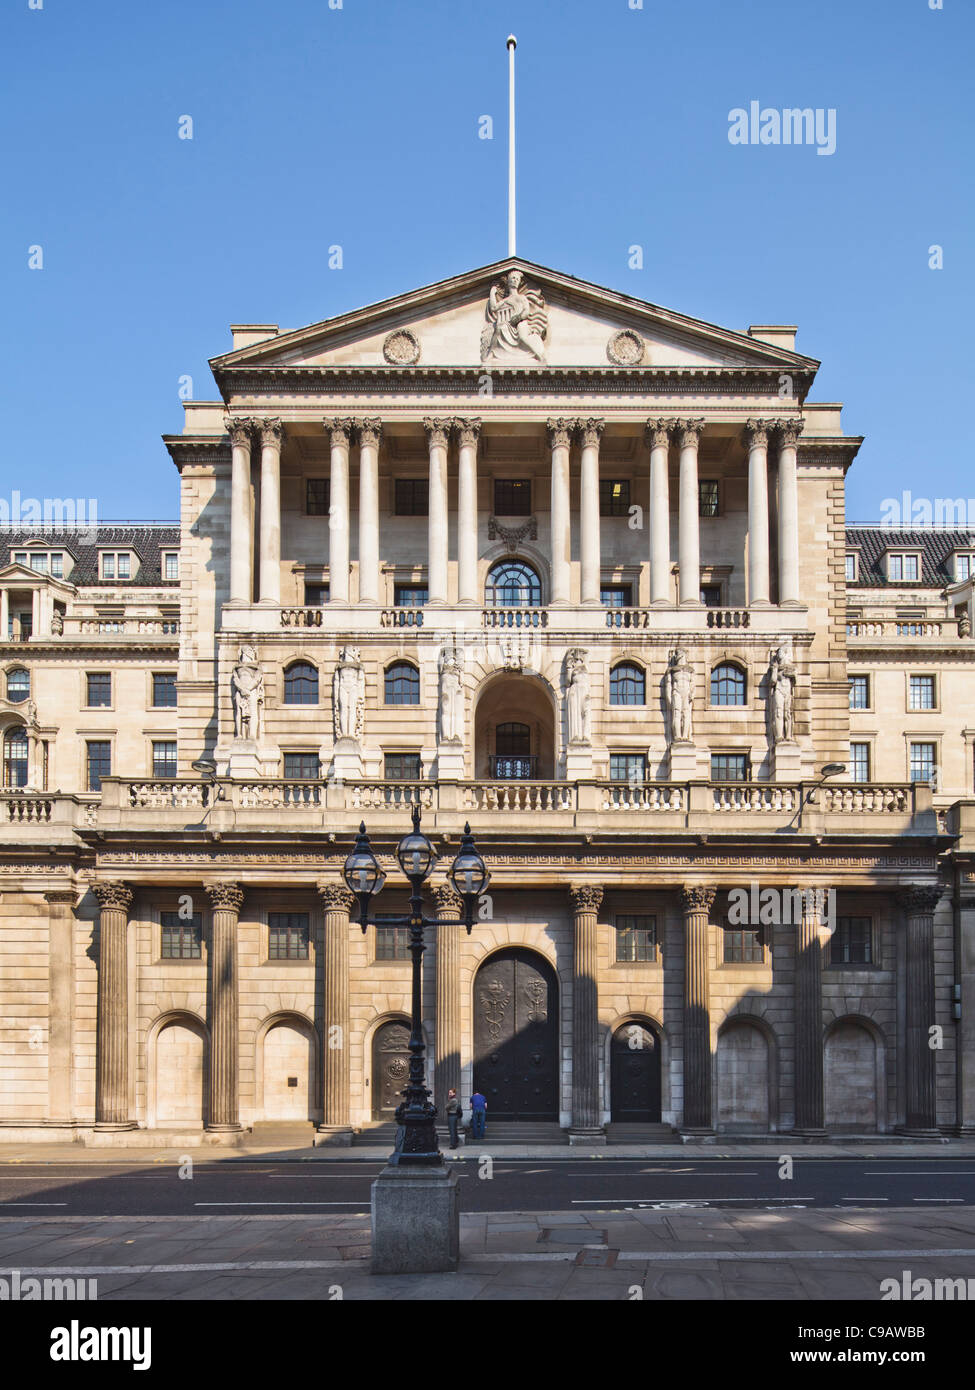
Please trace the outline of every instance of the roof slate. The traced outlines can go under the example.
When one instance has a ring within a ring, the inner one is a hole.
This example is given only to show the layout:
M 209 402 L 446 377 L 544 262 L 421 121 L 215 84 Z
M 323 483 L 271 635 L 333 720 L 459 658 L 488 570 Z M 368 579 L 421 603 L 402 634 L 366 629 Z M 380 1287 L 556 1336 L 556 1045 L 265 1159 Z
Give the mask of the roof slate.
M 12 553 L 30 541 L 41 541 L 46 547 L 63 549 L 71 554 L 75 562 L 70 574 L 70 583 L 83 587 L 134 588 L 161 585 L 178 590 L 179 580 L 165 580 L 162 575 L 162 551 L 178 549 L 180 544 L 180 524 L 108 523 L 92 527 L 25 526 L 0 528 L 0 567 L 12 563 Z M 136 577 L 128 580 L 102 580 L 99 575 L 98 551 L 114 547 L 132 550 L 140 560 Z
M 847 547 L 859 549 L 858 580 L 847 585 L 852 589 L 891 587 L 897 589 L 918 588 L 941 588 L 956 580 L 948 559 L 955 550 L 975 549 L 975 532 L 956 529 L 906 529 L 881 526 L 853 526 L 846 527 Z M 886 550 L 898 548 L 920 549 L 922 553 L 921 580 L 913 582 L 888 580 L 883 558 Z

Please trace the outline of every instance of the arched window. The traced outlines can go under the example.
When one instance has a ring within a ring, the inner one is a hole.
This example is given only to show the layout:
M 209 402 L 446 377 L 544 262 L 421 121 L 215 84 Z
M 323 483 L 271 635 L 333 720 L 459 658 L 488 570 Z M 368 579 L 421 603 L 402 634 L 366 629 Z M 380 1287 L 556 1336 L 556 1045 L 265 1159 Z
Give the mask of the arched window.
M 8 788 L 20 788 L 27 786 L 28 774 L 28 741 L 26 731 L 22 726 L 8 730 L 3 739 L 3 787 Z
M 492 758 L 492 777 L 514 780 L 530 779 L 534 777 L 536 760 L 531 755 L 531 731 L 529 725 L 518 722 L 505 722 L 497 725 L 495 736 L 496 753 Z
M 620 663 L 612 669 L 610 676 L 610 705 L 645 705 L 645 674 L 642 668 L 633 663 Z
M 418 669 L 409 663 L 399 662 L 387 668 L 385 674 L 385 704 L 390 705 L 420 705 L 420 682 Z
M 715 706 L 744 706 L 746 702 L 746 682 L 745 673 L 736 665 L 727 662 L 718 665 L 711 671 L 710 690 L 710 705 Z
M 30 696 L 30 679 L 29 672 L 21 667 L 8 672 L 6 682 L 7 700 L 13 703 L 20 703 Z
M 488 574 L 485 596 L 486 607 L 536 607 L 541 605 L 541 587 L 538 575 L 527 563 L 515 560 L 505 560 L 494 565 Z
M 284 704 L 289 705 L 316 705 L 319 699 L 319 685 L 317 668 L 307 662 L 295 662 L 286 669 L 284 677 Z

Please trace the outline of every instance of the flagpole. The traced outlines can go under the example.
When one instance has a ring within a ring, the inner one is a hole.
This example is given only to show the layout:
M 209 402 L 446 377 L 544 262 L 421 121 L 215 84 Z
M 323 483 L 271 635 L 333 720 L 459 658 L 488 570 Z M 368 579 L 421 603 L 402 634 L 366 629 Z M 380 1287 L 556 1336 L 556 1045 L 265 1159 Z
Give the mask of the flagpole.
M 516 193 L 515 170 L 515 52 L 517 41 L 514 35 L 509 35 L 507 42 L 509 57 L 509 150 L 508 189 L 508 257 L 516 256 Z

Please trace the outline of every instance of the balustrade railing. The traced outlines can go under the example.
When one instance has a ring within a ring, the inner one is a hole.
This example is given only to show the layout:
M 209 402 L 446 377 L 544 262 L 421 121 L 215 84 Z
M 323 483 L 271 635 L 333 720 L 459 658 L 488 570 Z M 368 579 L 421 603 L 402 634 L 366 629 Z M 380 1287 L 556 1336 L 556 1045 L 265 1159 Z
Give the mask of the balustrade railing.
M 382 627 L 422 627 L 424 622 L 424 610 L 420 607 L 411 606 L 407 607 L 387 608 L 382 610 L 381 617 Z
M 573 811 L 576 807 L 576 789 L 573 784 L 553 782 L 507 781 L 463 783 L 463 804 L 466 809 L 481 811 L 528 811 L 532 812 Z
M 321 627 L 323 619 L 323 608 L 309 607 L 282 608 L 280 612 L 281 627 Z
M 545 609 L 534 607 L 520 608 L 499 607 L 501 608 L 486 608 L 482 610 L 483 625 L 488 628 L 548 628 L 548 614 Z
M 844 785 L 825 786 L 822 790 L 823 808 L 827 813 L 868 814 L 907 813 L 913 808 L 912 788 L 910 784 L 850 784 Z
M 652 812 L 683 811 L 686 807 L 686 787 L 682 784 L 612 782 L 600 784 L 600 809 L 607 811 L 631 811 Z
M 128 783 L 128 801 L 130 806 L 141 808 L 176 808 L 181 809 L 204 808 L 210 804 L 210 784 L 206 782 L 179 781 L 175 779 Z
M 712 784 L 712 810 L 721 813 L 729 812 L 751 814 L 794 812 L 800 804 L 801 787 L 787 784 L 730 783 L 726 784 Z

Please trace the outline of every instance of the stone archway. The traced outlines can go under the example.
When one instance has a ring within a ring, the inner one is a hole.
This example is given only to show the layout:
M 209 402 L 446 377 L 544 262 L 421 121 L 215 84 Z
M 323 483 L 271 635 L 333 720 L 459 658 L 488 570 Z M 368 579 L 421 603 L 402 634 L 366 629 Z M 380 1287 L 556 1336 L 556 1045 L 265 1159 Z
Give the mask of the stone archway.
M 751 1019 L 732 1019 L 720 1032 L 717 1047 L 717 1128 L 723 1132 L 766 1133 L 772 1128 L 771 1080 L 772 1074 L 769 1040 L 762 1029 Z
M 551 780 L 555 775 L 556 743 L 555 707 L 548 685 L 540 679 L 514 672 L 500 672 L 489 679 L 478 694 L 474 716 L 474 777 L 479 780 Z
M 555 970 L 543 955 L 524 947 L 512 947 L 496 952 L 480 965 L 473 982 L 474 1051 L 473 1086 L 486 1096 L 489 1120 L 558 1121 L 560 1079 L 558 985 Z
M 149 1067 L 148 1123 L 151 1128 L 173 1126 L 200 1128 L 205 1124 L 205 1095 L 207 1056 L 207 1037 L 205 1028 L 199 1020 L 188 1014 L 174 1014 L 159 1020 L 149 1036 Z
M 829 1129 L 855 1133 L 874 1133 L 881 1129 L 881 1084 L 879 1059 L 882 1055 L 874 1032 L 859 1018 L 846 1017 L 838 1019 L 831 1027 L 826 1038 L 824 1056 L 825 1123 Z
M 660 1123 L 662 1118 L 661 1081 L 661 1042 L 657 1028 L 647 1019 L 636 1018 L 619 1026 L 613 1035 L 611 1047 L 611 1119 L 613 1123 Z
M 377 1120 L 391 1120 L 397 1107 L 403 1099 L 402 1093 L 408 1081 L 410 1054 L 409 1050 L 410 1022 L 404 1018 L 394 1018 L 381 1023 L 374 1032 L 372 1042 L 372 1119 Z
M 312 1025 L 298 1016 L 285 1015 L 271 1021 L 258 1040 L 260 1072 L 260 1103 L 257 1118 L 264 1121 L 303 1122 L 316 1119 L 317 1073 L 317 1049 Z

